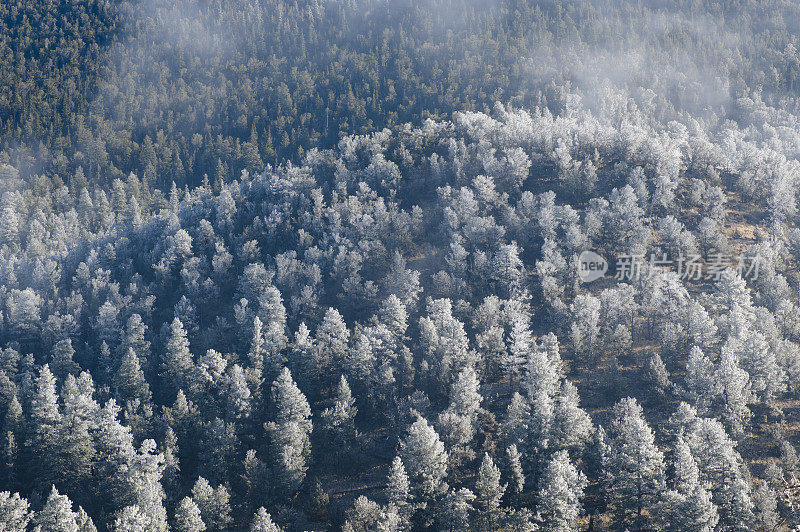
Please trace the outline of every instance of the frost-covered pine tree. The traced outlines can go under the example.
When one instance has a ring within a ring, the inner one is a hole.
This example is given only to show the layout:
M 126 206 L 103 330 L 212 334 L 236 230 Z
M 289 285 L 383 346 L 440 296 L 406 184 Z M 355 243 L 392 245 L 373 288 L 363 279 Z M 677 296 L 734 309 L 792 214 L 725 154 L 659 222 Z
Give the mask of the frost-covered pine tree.
M 735 271 L 731 269 L 725 269 L 719 280 L 714 286 L 714 303 L 718 311 L 724 315 L 732 312 L 736 305 L 748 311 L 752 310 L 752 300 L 750 292 L 744 279 Z
M 691 493 L 700 483 L 699 470 L 689 447 L 682 435 L 679 435 L 675 447 L 674 470 L 674 487 L 679 493 L 686 494 Z
M 529 405 L 525 398 L 516 391 L 512 396 L 506 411 L 505 418 L 501 426 L 501 432 L 503 440 L 506 445 L 515 444 L 518 448 L 523 449 L 527 446 L 528 432 L 528 426 L 531 410 Z
M 315 340 L 305 322 L 301 322 L 296 331 L 289 351 L 287 365 L 294 375 L 297 375 L 300 383 L 304 385 L 309 385 L 313 383 L 318 372 Z
M 397 455 L 392 462 L 387 484 L 386 494 L 389 503 L 389 507 L 394 509 L 404 526 L 407 526 L 411 516 L 412 509 L 411 485 L 401 458 Z
M 402 339 L 406 333 L 408 326 L 408 310 L 401 300 L 394 294 L 390 294 L 381 305 L 378 315 L 379 322 L 385 325 L 398 339 Z
M 405 436 L 400 443 L 400 455 L 409 475 L 415 497 L 421 502 L 426 502 L 447 491 L 447 485 L 444 481 L 447 474 L 448 455 L 438 435 L 434 429 L 421 415 L 409 428 Z
M 19 229 L 21 224 L 16 210 L 11 206 L 5 206 L 2 211 L 2 216 L 0 216 L 0 243 L 10 245 L 12 248 L 18 244 Z
M 525 483 L 525 477 L 522 465 L 521 455 L 516 444 L 510 444 L 506 450 L 510 480 L 510 486 L 514 494 L 518 494 L 522 493 Z
M 176 317 L 173 320 L 169 328 L 167 341 L 162 357 L 162 375 L 169 384 L 175 393 L 179 389 L 188 389 L 189 382 L 191 384 L 194 367 L 192 356 L 189 349 L 189 343 L 186 330 L 180 319 Z
M 76 521 L 78 525 L 79 532 L 97 532 L 97 528 L 96 528 L 92 519 L 91 518 L 82 507 L 79 507 L 77 513 Z
M 721 422 L 715 419 L 700 418 L 691 423 L 685 437 L 699 469 L 701 483 L 709 487 L 713 501 L 719 510 L 720 526 L 735 529 L 739 527 L 747 528 L 752 525 L 754 518 L 754 507 L 749 486 L 746 480 L 750 474 L 740 455 L 735 449 L 736 443 L 730 439 Z
M 31 400 L 30 413 L 30 427 L 28 431 L 28 442 L 27 449 L 30 454 L 29 471 L 32 480 L 37 481 L 43 485 L 57 481 L 60 473 L 56 460 L 58 456 L 59 443 L 63 436 L 58 430 L 62 420 L 58 405 L 58 398 L 56 392 L 56 380 L 46 363 L 40 370 L 35 382 L 35 391 Z
M 315 339 L 314 364 L 317 379 L 322 383 L 331 384 L 336 381 L 331 378 L 331 374 L 342 373 L 344 367 L 350 333 L 340 312 L 333 308 L 328 308 L 316 332 Z
M 494 463 L 488 453 L 485 453 L 479 469 L 474 492 L 476 497 L 475 503 L 482 520 L 489 530 L 495 530 L 503 513 L 501 507 L 501 500 L 508 485 L 500 483 L 500 470 Z
M 246 357 L 247 358 L 246 373 L 248 384 L 252 390 L 256 390 L 260 388 L 263 380 L 265 365 L 266 352 L 262 322 L 258 316 L 253 317 L 252 336 Z
M 645 378 L 654 388 L 659 395 L 664 395 L 671 385 L 668 371 L 661 357 L 658 353 L 653 353 L 648 362 L 646 370 Z
M 187 496 L 182 499 L 175 510 L 175 527 L 178 532 L 205 532 L 206 526 L 202 520 L 201 513 L 199 508 L 192 498 Z
M 785 439 L 780 442 L 780 461 L 782 469 L 787 473 L 797 475 L 800 470 L 800 459 L 798 458 L 798 454 L 793 444 Z
M 631 526 L 639 530 L 649 526 L 653 518 L 653 511 L 660 495 L 665 489 L 665 470 L 663 453 L 656 446 L 653 432 L 644 418 L 641 406 L 633 398 L 626 398 L 614 405 L 612 421 L 609 426 L 610 451 L 604 467 L 609 479 L 609 493 L 611 497 L 615 519 L 619 526 Z
M 441 506 L 439 518 L 441 529 L 452 532 L 469 531 L 471 524 L 471 515 L 474 511 L 472 503 L 475 499 L 475 495 L 468 488 L 462 488 L 458 490 L 450 490 L 444 498 Z
M 339 381 L 333 405 L 323 411 L 322 416 L 323 426 L 330 438 L 328 442 L 337 454 L 345 452 L 354 442 L 356 434 L 355 425 L 355 417 L 358 410 L 355 405 L 355 400 L 352 396 L 346 377 L 342 375 Z
M 143 401 L 150 402 L 150 389 L 141 366 L 139 358 L 130 346 L 125 351 L 119 366 L 114 376 L 114 386 L 117 392 L 117 396 L 123 401 L 130 399 L 138 398 Z
M 59 341 L 53 346 L 53 350 L 51 356 L 51 364 L 53 372 L 61 381 L 70 373 L 77 375 L 80 369 L 79 365 L 73 360 L 75 352 L 71 339 L 67 338 Z
M 689 447 L 681 435 L 679 437 L 675 448 L 673 489 L 666 492 L 659 504 L 657 516 L 664 530 L 674 531 L 693 530 L 712 532 L 715 528 L 719 520 L 719 516 L 710 494 L 700 481 L 700 472 Z
M 17 493 L 12 494 L 7 491 L 0 492 L 0 522 L 7 532 L 25 532 L 34 514 L 30 511 L 28 501 Z
M 258 315 L 262 322 L 262 326 L 264 357 L 264 374 L 268 381 L 276 377 L 285 363 L 283 353 L 288 341 L 286 334 L 286 311 L 280 291 L 273 286 L 267 286 L 259 296 L 258 301 L 259 311 Z
M 700 414 L 704 413 L 708 408 L 714 395 L 715 381 L 713 364 L 698 346 L 693 346 L 688 356 L 686 367 L 686 378 L 685 376 L 687 398 L 694 406 Z
M 569 335 L 573 351 L 578 359 L 583 361 L 588 365 L 596 364 L 597 347 L 600 330 L 599 323 L 601 305 L 599 300 L 591 294 L 579 294 L 570 307 L 572 319 Z
M 448 299 L 429 299 L 427 303 L 427 315 L 421 318 L 419 323 L 423 362 L 429 369 L 432 378 L 445 390 L 462 369 L 475 364 L 476 360 L 476 354 L 470 351 L 468 338 L 463 323 L 453 316 L 452 302 Z
M 479 391 L 480 383 L 473 367 L 470 366 L 465 368 L 459 373 L 451 387 L 450 398 L 450 409 L 458 415 L 474 419 L 477 412 L 483 399 Z
M 725 422 L 734 437 L 738 437 L 744 434 L 745 428 L 749 422 L 751 415 L 748 405 L 752 399 L 749 376 L 739 365 L 738 357 L 731 344 L 726 344 L 722 350 L 719 363 L 715 375 L 715 388 L 717 392 L 717 408 L 721 417 Z
M 513 383 L 519 379 L 533 346 L 532 334 L 526 320 L 520 317 L 512 322 L 508 349 L 504 352 L 500 362 L 501 368 L 509 383 Z
M 226 407 L 228 419 L 240 421 L 250 416 L 252 405 L 252 395 L 246 379 L 245 371 L 238 364 L 234 364 L 229 371 Z
M 512 242 L 513 243 L 500 245 L 496 253 L 492 262 L 492 270 L 494 279 L 498 284 L 502 291 L 502 297 L 512 298 L 520 293 L 523 288 L 523 283 L 525 271 L 524 265 L 519 256 L 519 249 L 516 243 Z
M 760 482 L 753 494 L 753 499 L 755 508 L 756 526 L 759 530 L 777 530 L 781 519 L 777 509 L 777 497 L 775 491 L 764 482 Z
M 271 516 L 264 507 L 260 507 L 253 517 L 250 527 L 250 532 L 281 532 L 281 528 L 276 525 L 272 520 Z
M 380 526 L 385 516 L 385 513 L 379 504 L 362 495 L 356 499 L 351 509 L 347 511 L 347 520 L 343 528 L 343 532 L 357 532 L 375 530 L 381 530 Z
M 92 430 L 95 448 L 95 456 L 93 462 L 93 469 L 95 476 L 100 479 L 92 488 L 92 496 L 101 498 L 106 497 L 108 501 L 108 505 L 116 510 L 120 510 L 131 501 L 132 489 L 130 471 L 136 453 L 130 428 L 123 425 L 118 419 L 119 409 L 114 400 L 110 398 L 103 407 L 96 412 L 92 420 Z
M 765 404 L 769 404 L 781 393 L 786 390 L 786 375 L 783 369 L 778 364 L 775 352 L 761 333 L 751 330 L 742 331 L 744 337 L 730 338 L 729 342 L 734 344 L 731 348 L 738 350 L 741 368 L 749 373 L 752 392 L 759 401 Z
M 129 471 L 131 491 L 134 496 L 139 513 L 144 517 L 147 529 L 156 532 L 164 532 L 168 531 L 167 516 L 163 503 L 165 495 L 160 482 L 164 469 L 164 456 L 160 453 L 155 453 L 156 445 L 153 439 L 143 441 L 138 451 L 132 458 Z
M 566 451 L 559 451 L 554 454 L 545 467 L 540 483 L 540 487 L 538 495 L 538 505 L 542 518 L 542 529 L 549 531 L 566 532 L 575 530 L 578 518 L 582 509 L 581 503 L 587 482 L 585 475 L 573 466 Z
M 273 465 L 278 481 L 285 493 L 292 493 L 301 485 L 308 467 L 307 461 L 311 451 L 310 434 L 312 429 L 311 410 L 307 399 L 297 387 L 288 368 L 284 368 L 272 386 L 272 402 L 274 410 L 274 421 L 268 422 L 265 428 L 270 438 L 270 446 Z
M 92 398 L 93 384 L 87 372 L 83 373 L 80 380 L 86 383 L 87 388 L 83 389 L 73 374 L 68 375 L 61 389 L 62 402 L 64 406 L 58 430 L 56 467 L 61 471 L 60 485 L 74 492 L 78 492 L 85 487 L 91 476 L 91 470 L 95 452 L 91 434 L 91 419 L 99 407 Z
M 64 532 L 79 532 L 77 521 L 77 513 L 72 510 L 72 501 L 65 495 L 59 494 L 58 490 L 53 486 L 43 507 L 40 511 L 36 512 L 33 523 L 42 530 Z
M 555 413 L 555 408 L 553 399 L 545 393 L 541 392 L 537 396 L 530 398 L 530 416 L 523 422 L 527 429 L 524 442 L 523 453 L 526 457 L 529 464 L 533 464 L 538 458 L 550 448 L 551 444 L 553 424 Z
M 448 409 L 441 413 L 437 420 L 437 427 L 444 441 L 451 446 L 451 458 L 457 461 L 462 457 L 472 457 L 472 452 L 468 447 L 469 443 L 473 440 L 475 432 L 475 424 L 482 397 L 479 392 L 479 382 L 474 369 L 470 366 L 461 371 L 456 378 L 451 387 L 450 397 L 451 401 Z
M 115 532 L 148 532 L 149 521 L 147 517 L 136 504 L 124 507 L 114 522 L 112 530 Z
M 143 369 L 149 371 L 152 365 L 151 354 L 151 344 L 147 339 L 147 327 L 143 321 L 140 314 L 134 313 L 128 319 L 126 323 L 125 330 L 120 348 L 122 353 L 125 353 L 129 348 L 133 350 L 140 362 Z
M 553 406 L 553 417 L 550 432 L 552 438 L 551 449 L 562 449 L 577 450 L 584 446 L 589 440 L 592 432 L 592 423 L 590 417 L 579 405 L 580 400 L 576 386 L 568 380 L 563 379 L 560 393 L 557 397 Z
M 225 486 L 220 485 L 214 490 L 205 478 L 199 477 L 192 488 L 191 498 L 200 510 L 202 520 L 210 531 L 222 530 L 226 530 L 232 523 L 229 492 Z
M 529 398 L 533 398 L 542 393 L 552 398 L 555 397 L 559 390 L 559 368 L 554 366 L 548 354 L 545 350 L 537 348 L 529 352 L 525 367 L 525 372 L 521 383 L 521 387 Z

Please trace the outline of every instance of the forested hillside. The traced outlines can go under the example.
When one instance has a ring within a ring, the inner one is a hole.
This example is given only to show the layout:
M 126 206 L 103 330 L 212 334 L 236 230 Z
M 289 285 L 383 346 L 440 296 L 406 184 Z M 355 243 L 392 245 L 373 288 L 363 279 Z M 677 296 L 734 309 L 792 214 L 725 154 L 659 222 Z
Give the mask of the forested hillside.
M 734 100 L 758 93 L 766 103 L 794 110 L 800 86 L 800 55 L 797 50 L 800 9 L 794 2 L 621 2 L 445 0 L 172 0 L 7 0 L 0 7 L 0 146 L 24 176 L 44 173 L 80 186 L 111 183 L 133 171 L 151 186 L 167 190 L 171 184 L 197 186 L 206 175 L 211 183 L 231 181 L 245 168 L 254 173 L 287 159 L 299 164 L 309 148 L 335 146 L 342 134 L 364 134 L 409 122 L 420 124 L 426 117 L 449 119 L 452 111 L 488 111 L 496 101 L 530 109 L 541 105 L 556 113 L 566 109 L 570 92 L 583 91 L 593 107 L 605 83 L 624 87 L 662 122 L 684 109 L 707 122 L 744 119 Z
M 91 0 L 10 0 L 0 5 L 0 480 L 0 531 L 249 531 L 588 530 L 675 531 L 792 530 L 800 527 L 800 234 L 796 199 L 800 182 L 799 6 L 789 2 L 595 2 L 471 1 Z M 608 268 L 587 278 L 587 250 Z

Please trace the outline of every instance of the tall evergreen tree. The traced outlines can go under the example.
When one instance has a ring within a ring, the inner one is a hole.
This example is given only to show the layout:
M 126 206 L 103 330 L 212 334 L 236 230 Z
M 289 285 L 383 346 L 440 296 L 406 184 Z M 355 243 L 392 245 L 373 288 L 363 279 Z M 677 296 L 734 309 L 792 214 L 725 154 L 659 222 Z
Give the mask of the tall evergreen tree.
M 696 408 L 698 412 L 702 414 L 707 410 L 714 395 L 715 383 L 713 365 L 698 346 L 693 346 L 689 354 L 686 367 L 686 385 L 688 398 Z
M 192 489 L 191 499 L 195 502 L 201 513 L 202 520 L 210 531 L 227 530 L 232 523 L 229 492 L 225 486 L 220 485 L 214 490 L 205 478 L 199 477 L 195 483 Z
M 403 463 L 406 467 L 412 483 L 412 487 L 415 498 L 421 502 L 427 502 L 447 491 L 447 485 L 444 481 L 447 474 L 447 463 L 448 455 L 437 433 L 423 417 L 418 417 L 416 421 L 410 426 L 405 437 L 400 441 L 400 452 Z
M 264 374 L 266 351 L 262 323 L 259 317 L 255 316 L 253 319 L 253 331 L 247 355 L 248 364 L 245 372 L 248 384 L 251 390 L 259 390 L 262 384 Z
M 64 408 L 58 429 L 57 454 L 57 469 L 62 473 L 61 484 L 72 493 L 79 494 L 85 494 L 91 481 L 92 467 L 95 455 L 94 445 L 90 432 L 90 426 L 96 413 L 99 408 L 92 398 L 90 389 L 88 394 L 79 389 L 78 382 L 73 375 L 68 374 L 61 391 Z M 77 501 L 83 504 L 85 500 L 78 497 Z M 84 374 L 88 379 L 88 374 Z
M 123 354 L 120 364 L 114 376 L 113 382 L 117 393 L 117 397 L 122 401 L 137 398 L 144 402 L 150 402 L 150 389 L 141 366 L 139 358 L 132 347 L 128 347 Z
M 751 527 L 754 519 L 754 507 L 749 487 L 745 479 L 750 476 L 741 457 L 735 449 L 736 443 L 730 439 L 721 423 L 715 419 L 704 419 L 695 420 L 686 436 L 686 441 L 699 468 L 701 481 L 710 487 L 713 503 L 717 506 L 719 514 L 719 526 L 734 529 Z
M 184 497 L 178 505 L 175 511 L 175 527 L 178 532 L 202 532 L 206 530 L 206 525 L 203 523 L 200 510 L 195 502 L 189 497 Z
M 260 507 L 254 516 L 250 526 L 250 532 L 281 532 L 281 528 L 274 524 L 269 513 L 262 507 Z
M 330 307 L 325 313 L 323 319 L 316 332 L 314 357 L 315 361 L 315 370 L 318 381 L 325 384 L 332 384 L 329 374 L 337 372 L 341 374 L 344 367 L 344 361 L 347 351 L 350 333 L 339 311 Z
M 427 316 L 420 318 L 419 326 L 423 361 L 432 372 L 431 377 L 445 390 L 462 369 L 475 364 L 475 354 L 470 352 L 468 339 L 462 322 L 452 315 L 452 302 L 448 299 L 430 299 L 427 304 Z
M 530 399 L 542 393 L 546 394 L 552 398 L 558 393 L 559 383 L 559 369 L 554 367 L 547 352 L 542 349 L 534 349 L 528 355 L 527 362 L 525 368 L 525 373 L 522 383 L 522 388 Z
M 412 508 L 412 503 L 411 488 L 408 476 L 401 458 L 396 456 L 391 465 L 386 493 L 390 508 L 393 508 L 399 517 L 401 522 L 404 526 L 408 525 L 411 516 Z
M 763 530 L 776 530 L 780 523 L 780 517 L 777 510 L 777 498 L 773 489 L 769 487 L 766 483 L 762 482 L 756 489 L 753 495 L 756 521 L 755 522 L 757 528 Z
M 31 400 L 30 413 L 30 429 L 28 433 L 29 439 L 27 445 L 28 456 L 27 461 L 30 473 L 29 481 L 35 481 L 40 488 L 57 481 L 60 471 L 56 462 L 60 435 L 58 430 L 62 420 L 57 401 L 56 386 L 56 381 L 47 364 L 40 369 L 35 386 L 35 393 Z
M 515 382 L 523 372 L 526 363 L 529 359 L 533 350 L 533 345 L 532 334 L 525 319 L 519 318 L 512 323 L 509 345 L 509 347 L 501 362 L 502 368 L 506 376 L 511 383 Z
M 663 453 L 656 447 L 654 435 L 644 418 L 641 406 L 633 398 L 625 398 L 614 406 L 612 421 L 610 425 L 610 453 L 604 466 L 609 477 L 609 492 L 612 498 L 615 519 L 619 526 L 628 526 L 638 531 L 649 527 L 654 515 L 653 511 L 660 495 L 665 489 L 665 470 Z
M 148 439 L 143 442 L 131 461 L 130 468 L 128 473 L 130 486 L 135 499 L 135 503 L 144 519 L 148 530 L 155 532 L 164 532 L 168 530 L 166 510 L 163 505 L 165 494 L 160 482 L 164 469 L 164 455 L 159 453 L 155 454 L 156 445 L 153 440 Z
M 525 477 L 522 464 L 521 455 L 518 450 L 516 444 L 511 444 L 506 450 L 508 465 L 508 469 L 510 474 L 512 491 L 517 494 L 521 494 L 524 489 L 525 481 Z
M 33 517 L 33 513 L 29 510 L 29 503 L 17 493 L 12 494 L 6 490 L 0 493 L 0 522 L 3 528 L 9 532 L 25 532 L 30 522 Z
M 348 448 L 353 444 L 356 434 L 354 421 L 357 413 L 357 409 L 346 378 L 342 375 L 338 385 L 333 405 L 322 412 L 322 424 L 330 438 L 329 440 L 336 454 L 340 455 L 347 452 Z
M 674 489 L 667 491 L 660 500 L 657 516 L 664 530 L 676 531 L 687 530 L 695 530 L 709 532 L 714 531 L 719 519 L 717 509 L 711 499 L 711 495 L 704 487 L 700 480 L 700 473 L 689 446 L 680 435 L 675 448 L 674 471 Z
M 726 344 L 723 348 L 715 375 L 717 395 L 716 401 L 719 414 L 725 422 L 732 434 L 736 437 L 743 435 L 745 428 L 749 422 L 751 415 L 748 405 L 751 400 L 751 393 L 749 375 L 740 367 L 737 354 L 730 344 Z
M 34 524 L 44 530 L 59 532 L 79 532 L 77 521 L 77 515 L 72 509 L 72 503 L 66 495 L 61 495 L 53 485 L 43 508 L 35 514 Z
M 308 402 L 293 380 L 289 369 L 285 367 L 272 386 L 272 400 L 275 420 L 267 423 L 265 427 L 270 439 L 271 456 L 278 480 L 285 495 L 292 493 L 303 483 L 308 466 L 307 462 L 311 451 L 310 434 L 312 429 L 311 410 Z
M 162 363 L 162 376 L 175 393 L 179 389 L 188 389 L 188 386 L 192 379 L 192 375 L 194 368 L 192 357 L 189 348 L 189 343 L 186 331 L 183 324 L 180 319 L 176 317 L 173 320 L 169 328 L 167 340 L 163 354 Z
M 126 323 L 122 341 L 120 347 L 121 353 L 125 354 L 128 349 L 132 349 L 140 362 L 141 367 L 146 371 L 150 371 L 152 362 L 151 357 L 151 345 L 147 338 L 147 327 L 143 321 L 141 315 L 137 313 L 133 313 L 128 319 Z
M 116 519 L 112 528 L 113 532 L 146 532 L 150 523 L 146 514 L 144 514 L 138 506 L 134 504 L 123 508 Z
M 462 488 L 458 490 L 450 490 L 443 500 L 439 518 L 442 529 L 452 532 L 457 532 L 470 530 L 471 526 L 471 515 L 474 510 L 472 503 L 475 499 L 475 495 L 467 488 Z
M 81 368 L 73 359 L 75 352 L 73 348 L 71 339 L 67 338 L 59 341 L 54 345 L 52 353 L 51 364 L 53 372 L 58 378 L 62 380 L 69 374 L 77 374 Z
M 479 391 L 480 383 L 473 367 L 470 366 L 463 369 L 457 376 L 451 388 L 450 395 L 451 404 L 450 409 L 458 415 L 467 417 L 473 420 L 480 406 L 482 398 Z
M 227 395 L 227 405 L 226 410 L 229 419 L 239 421 L 243 420 L 251 414 L 252 406 L 252 395 L 248 385 L 244 370 L 238 364 L 234 364 L 229 371 Z
M 507 484 L 500 484 L 500 471 L 489 455 L 485 453 L 480 467 L 478 471 L 478 475 L 475 486 L 476 505 L 487 530 L 494 530 L 498 525 L 502 515 L 501 504 L 501 500 L 507 487 Z
M 543 518 L 542 526 L 543 530 L 564 532 L 575 529 L 578 517 L 582 509 L 581 502 L 587 482 L 585 475 L 573 466 L 566 451 L 557 451 L 547 464 L 540 482 L 541 487 L 538 494 L 539 506 Z
M 79 532 L 97 532 L 97 528 L 95 526 L 93 521 L 86 511 L 80 506 L 78 509 L 76 521 L 78 525 Z
M 109 399 L 103 407 L 97 411 L 91 424 L 91 430 L 95 447 L 95 458 L 93 462 L 93 476 L 99 480 L 92 487 L 92 494 L 95 501 L 102 501 L 110 514 L 114 513 L 133 502 L 130 469 L 136 453 L 130 428 L 121 424 L 118 418 L 119 408 L 113 399 Z

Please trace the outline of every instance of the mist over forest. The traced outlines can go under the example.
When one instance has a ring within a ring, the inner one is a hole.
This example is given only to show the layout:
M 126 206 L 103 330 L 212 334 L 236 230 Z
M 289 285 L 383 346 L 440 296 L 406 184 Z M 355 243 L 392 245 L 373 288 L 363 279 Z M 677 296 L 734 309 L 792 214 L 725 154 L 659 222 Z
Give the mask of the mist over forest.
M 800 70 L 800 4 L 791 1 L 265 0 L 4 0 L 0 5 L 0 532 L 416 531 L 800 531 Z

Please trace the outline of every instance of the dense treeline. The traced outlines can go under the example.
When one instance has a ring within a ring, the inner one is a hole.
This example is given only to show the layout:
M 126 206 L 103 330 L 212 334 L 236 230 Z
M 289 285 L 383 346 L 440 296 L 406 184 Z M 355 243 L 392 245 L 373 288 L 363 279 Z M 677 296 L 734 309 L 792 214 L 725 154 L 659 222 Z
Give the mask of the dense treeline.
M 773 530 L 800 526 L 798 419 L 800 415 L 800 229 L 797 225 L 800 137 L 797 116 L 797 6 L 787 2 L 746 3 L 344 2 L 190 1 L 11 1 L 1 5 L 0 123 L 0 529 L 89 531 L 316 530 Z M 611 260 L 611 276 L 581 283 L 577 256 L 591 248 Z M 642 255 L 641 275 L 615 279 L 625 255 Z M 650 261 L 649 257 L 692 258 L 705 275 Z
M 334 146 L 342 134 L 361 134 L 428 117 L 447 118 L 457 110 L 487 110 L 497 100 L 528 108 L 543 105 L 558 113 L 568 105 L 565 86 L 584 91 L 593 102 L 598 89 L 591 81 L 600 73 L 615 84 L 624 83 L 641 98 L 657 106 L 662 120 L 676 110 L 689 110 L 711 120 L 741 117 L 732 101 L 758 89 L 767 102 L 795 107 L 800 73 L 800 55 L 797 51 L 798 7 L 783 1 L 740 3 L 495 2 L 468 0 L 384 1 L 182 0 L 166 3 L 149 0 L 90 0 L 85 2 L 11 0 L 0 5 L 0 145 L 24 176 L 46 172 L 70 183 L 79 167 L 95 183 L 108 183 L 133 171 L 151 186 L 168 189 L 170 184 L 198 186 L 205 175 L 213 183 L 235 179 L 242 168 L 256 173 L 266 164 L 291 159 L 298 163 L 309 148 Z
M 546 111 L 509 111 L 499 104 L 492 115 L 459 112 L 451 121 L 343 139 L 335 150 L 311 150 L 301 166 L 288 164 L 224 184 L 216 194 L 206 185 L 153 202 L 135 176 L 116 184 L 110 200 L 101 189 L 76 193 L 45 178 L 7 192 L 3 218 L 2 343 L 4 488 L 30 496 L 34 524 L 60 518 L 118 530 L 223 529 L 273 521 L 289 529 L 328 525 L 353 529 L 572 529 L 582 514 L 620 529 L 762 528 L 794 515 L 793 479 L 798 466 L 791 428 L 800 373 L 797 291 L 798 230 L 794 228 L 797 162 L 777 161 L 776 146 L 796 146 L 797 131 L 751 133 L 748 141 L 732 123 L 712 138 L 674 123 L 662 132 L 641 121 L 618 127 L 582 109 L 557 117 Z M 582 248 L 709 255 L 736 248 L 760 261 L 760 276 L 750 279 L 730 268 L 711 286 L 660 270 L 629 283 L 578 284 L 574 257 Z M 765 239 L 729 233 L 742 195 L 771 212 L 756 229 Z M 780 456 L 754 478 L 742 449 Z M 2 507 L 26 522 L 27 501 L 7 497 Z M 591 394 L 592 418 L 582 404 L 576 384 Z M 15 182 L 16 170 L 6 165 L 4 183 Z

